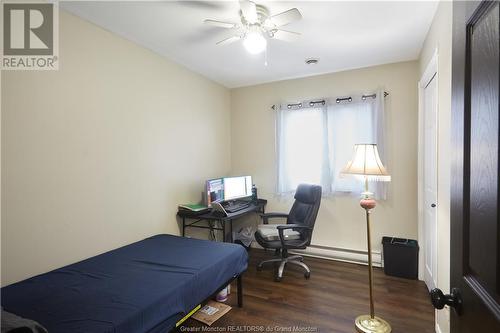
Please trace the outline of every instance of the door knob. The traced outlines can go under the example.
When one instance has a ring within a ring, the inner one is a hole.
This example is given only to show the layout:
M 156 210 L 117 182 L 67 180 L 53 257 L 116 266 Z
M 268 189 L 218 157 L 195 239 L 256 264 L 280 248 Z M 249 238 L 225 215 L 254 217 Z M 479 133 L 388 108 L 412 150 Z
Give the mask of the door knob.
M 444 294 L 440 289 L 436 288 L 430 291 L 431 301 L 434 307 L 439 310 L 444 308 L 445 305 L 447 305 L 454 308 L 459 316 L 461 312 L 462 303 L 462 299 L 458 288 L 452 288 L 451 294 Z
M 431 205 L 432 208 L 436 207 L 436 204 L 434 203 L 432 204 Z

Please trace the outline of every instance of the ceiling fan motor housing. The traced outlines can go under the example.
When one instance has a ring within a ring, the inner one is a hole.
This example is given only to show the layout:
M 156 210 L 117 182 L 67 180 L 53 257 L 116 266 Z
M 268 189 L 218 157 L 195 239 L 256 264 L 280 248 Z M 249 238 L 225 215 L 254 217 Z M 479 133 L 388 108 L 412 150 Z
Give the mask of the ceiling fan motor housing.
M 258 21 L 256 22 L 248 22 L 243 14 L 244 13 L 240 10 L 239 14 L 240 14 L 241 21 L 243 25 L 250 25 L 255 24 L 262 25 L 267 19 L 270 15 L 269 11 L 266 6 L 261 5 L 257 4 L 255 5 L 257 14 Z

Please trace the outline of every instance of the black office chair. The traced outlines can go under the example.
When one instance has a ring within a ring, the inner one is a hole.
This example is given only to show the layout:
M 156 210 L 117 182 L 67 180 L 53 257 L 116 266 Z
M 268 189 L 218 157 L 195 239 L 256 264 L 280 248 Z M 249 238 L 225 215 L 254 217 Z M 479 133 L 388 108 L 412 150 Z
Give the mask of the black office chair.
M 303 257 L 298 255 L 288 256 L 288 249 L 304 249 L 310 245 L 314 226 L 321 200 L 321 196 L 322 190 L 321 186 L 316 185 L 300 184 L 297 189 L 294 197 L 295 201 L 289 213 L 290 214 L 276 213 L 271 213 L 261 214 L 264 225 L 259 227 L 255 234 L 256 241 L 263 247 L 267 249 L 275 249 L 277 254 L 281 254 L 279 258 L 272 259 L 263 261 L 257 265 L 257 270 L 261 270 L 264 264 L 280 262 L 275 278 L 276 281 L 281 281 L 283 275 L 283 271 L 286 264 L 292 264 L 300 266 L 305 269 L 304 275 L 307 280 L 310 276 L 310 270 L 307 265 L 303 262 Z M 274 225 L 267 225 L 270 218 L 287 218 L 286 225 L 277 225 L 274 229 Z

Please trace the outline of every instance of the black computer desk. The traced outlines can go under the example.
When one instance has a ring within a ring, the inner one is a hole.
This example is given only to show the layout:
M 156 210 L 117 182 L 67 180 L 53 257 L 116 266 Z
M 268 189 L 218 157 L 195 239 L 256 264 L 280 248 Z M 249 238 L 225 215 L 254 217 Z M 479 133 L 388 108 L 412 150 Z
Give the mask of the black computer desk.
M 223 240 L 226 242 L 233 242 L 233 220 L 254 213 L 265 213 L 265 207 L 268 201 L 264 199 L 258 199 L 257 203 L 251 203 L 250 206 L 234 213 L 228 213 L 226 217 L 221 213 L 215 211 L 211 211 L 207 213 L 199 214 L 184 210 L 179 210 L 177 214 L 182 220 L 182 235 L 184 238 L 186 228 L 198 228 L 203 229 L 218 230 L 223 232 Z M 227 227 L 230 234 L 228 239 L 226 233 Z M 208 222 L 208 225 L 201 225 L 204 221 Z M 215 224 L 219 221 L 220 227 Z

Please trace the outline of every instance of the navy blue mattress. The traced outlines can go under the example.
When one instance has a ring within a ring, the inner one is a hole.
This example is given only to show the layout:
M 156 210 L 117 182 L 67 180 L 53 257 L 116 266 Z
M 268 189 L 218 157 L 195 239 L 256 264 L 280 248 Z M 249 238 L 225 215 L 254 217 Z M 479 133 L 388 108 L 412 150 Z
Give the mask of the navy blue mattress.
M 169 235 L 157 235 L 146 239 L 62 268 L 1 288 L 1 303 L 5 310 L 40 323 L 51 333 L 68 332 L 165 332 L 172 328 L 176 322 L 194 307 L 214 293 L 226 282 L 247 269 L 247 254 L 242 246 L 226 243 L 221 243 L 192 239 Z

